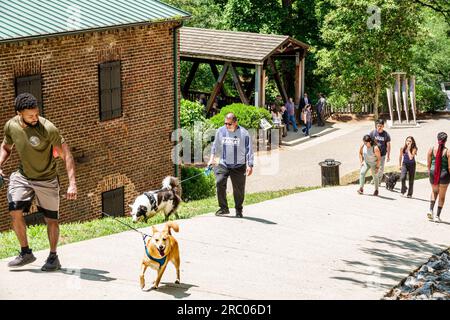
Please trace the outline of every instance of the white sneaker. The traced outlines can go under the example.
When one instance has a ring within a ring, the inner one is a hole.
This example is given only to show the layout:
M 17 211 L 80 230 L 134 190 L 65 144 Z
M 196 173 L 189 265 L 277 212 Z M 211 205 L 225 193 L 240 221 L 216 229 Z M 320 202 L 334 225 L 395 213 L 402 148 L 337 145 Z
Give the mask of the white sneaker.
M 427 212 L 427 218 L 431 221 L 435 220 L 433 218 L 433 212 L 429 212 L 428 214 Z
M 441 223 L 442 222 L 440 218 L 441 217 L 436 216 L 435 218 L 434 216 L 434 222 L 437 223 Z

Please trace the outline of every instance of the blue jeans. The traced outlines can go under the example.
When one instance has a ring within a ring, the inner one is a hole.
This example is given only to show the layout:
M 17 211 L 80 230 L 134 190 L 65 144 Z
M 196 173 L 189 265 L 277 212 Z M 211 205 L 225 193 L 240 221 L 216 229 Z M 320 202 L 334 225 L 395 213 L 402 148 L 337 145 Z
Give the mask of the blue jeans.
M 294 129 L 294 130 L 298 130 L 297 123 L 296 125 L 295 115 L 288 115 L 288 119 L 286 125 L 288 131 L 289 129 L 289 122 L 292 122 Z
M 304 128 L 301 130 L 306 134 L 304 135 L 309 135 L 309 132 L 312 126 L 312 121 L 307 121 Z

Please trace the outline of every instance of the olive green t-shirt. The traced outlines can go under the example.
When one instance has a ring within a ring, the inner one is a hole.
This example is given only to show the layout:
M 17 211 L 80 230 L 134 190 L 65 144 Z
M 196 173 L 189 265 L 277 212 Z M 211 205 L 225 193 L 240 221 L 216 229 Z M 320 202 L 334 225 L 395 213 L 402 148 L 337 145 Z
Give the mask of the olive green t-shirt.
M 20 117 L 17 115 L 6 123 L 4 129 L 4 143 L 10 145 L 14 145 L 19 155 L 20 159 L 19 172 L 30 180 L 53 180 L 57 175 L 56 166 L 56 162 L 53 156 L 53 146 L 60 146 L 64 143 L 64 139 L 59 133 L 58 129 L 48 120 L 39 116 L 39 124 L 35 127 L 29 127 L 23 128 L 20 124 Z

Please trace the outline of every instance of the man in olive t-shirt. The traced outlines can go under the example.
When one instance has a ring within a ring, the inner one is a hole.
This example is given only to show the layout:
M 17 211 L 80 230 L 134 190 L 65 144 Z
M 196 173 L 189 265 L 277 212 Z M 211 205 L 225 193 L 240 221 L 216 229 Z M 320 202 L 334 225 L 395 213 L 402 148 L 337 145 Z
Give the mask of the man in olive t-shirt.
M 77 192 L 74 161 L 69 148 L 55 126 L 48 120 L 39 116 L 39 110 L 36 99 L 30 93 L 22 93 L 15 99 L 15 110 L 17 114 L 4 125 L 4 138 L 0 148 L 0 175 L 4 176 L 2 166 L 9 158 L 14 146 L 19 156 L 20 160 L 18 171 L 12 173 L 10 177 L 7 194 L 10 214 L 12 219 L 13 228 L 22 248 L 19 256 L 9 263 L 8 267 L 20 267 L 36 260 L 28 244 L 25 221 L 22 212 L 28 212 L 33 199 L 36 198 L 36 203 L 39 211 L 43 213 L 47 226 L 50 245 L 50 254 L 45 264 L 42 268 L 43 271 L 51 271 L 58 270 L 61 266 L 56 252 L 59 235 L 58 219 L 59 215 L 59 185 L 56 168 L 56 161 L 53 155 L 54 149 L 65 162 L 69 180 L 69 184 L 66 199 L 76 199 Z

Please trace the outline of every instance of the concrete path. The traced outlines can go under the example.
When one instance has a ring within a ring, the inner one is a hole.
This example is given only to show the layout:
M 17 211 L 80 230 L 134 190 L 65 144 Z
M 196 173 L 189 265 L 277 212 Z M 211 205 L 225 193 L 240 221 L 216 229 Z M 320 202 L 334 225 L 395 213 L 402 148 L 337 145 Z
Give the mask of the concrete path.
M 291 145 L 283 145 L 281 149 L 270 152 L 259 152 L 256 158 L 254 174 L 248 178 L 246 188 L 247 192 L 254 192 L 292 188 L 299 186 L 316 186 L 321 185 L 321 170 L 318 163 L 328 158 L 332 158 L 341 162 L 340 171 L 341 177 L 360 168 L 358 154 L 363 136 L 373 129 L 373 121 L 356 121 L 348 123 L 328 123 L 326 127 L 313 127 L 312 133 L 315 138 L 305 138 L 302 134 L 290 132 L 287 134 Z M 421 120 L 419 128 L 386 129 L 391 136 L 392 142 L 391 160 L 385 166 L 398 166 L 399 149 L 404 145 L 406 137 L 411 135 L 415 138 L 419 150 L 417 160 L 426 164 L 426 155 L 429 148 L 435 143 L 438 132 L 444 131 L 450 134 L 450 116 L 444 116 L 440 119 Z
M 0 260 L 0 299 L 250 299 L 379 299 L 395 284 L 428 259 L 430 255 L 446 248 L 450 242 L 450 206 L 445 207 L 442 216 L 447 222 L 439 224 L 428 222 L 425 216 L 428 205 L 429 187 L 427 180 L 416 181 L 414 199 L 401 198 L 397 192 L 390 192 L 382 188 L 380 197 L 357 195 L 355 186 L 327 188 L 296 194 L 243 208 L 245 219 L 230 217 L 216 217 L 210 214 L 179 222 L 181 231 L 175 235 L 181 245 L 181 285 L 174 285 L 175 273 L 173 266 L 168 267 L 159 290 L 144 292 L 139 289 L 140 261 L 144 253 L 140 235 L 132 231 L 64 246 L 58 250 L 64 270 L 54 273 L 43 273 L 39 270 L 47 255 L 47 251 L 36 252 L 38 260 L 33 264 L 14 270 L 7 268 L 8 259 Z M 146 275 L 148 285 L 154 278 L 156 272 L 149 270 Z M 366 186 L 366 191 L 371 194 L 373 186 Z

